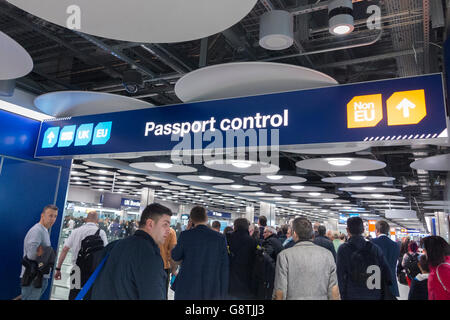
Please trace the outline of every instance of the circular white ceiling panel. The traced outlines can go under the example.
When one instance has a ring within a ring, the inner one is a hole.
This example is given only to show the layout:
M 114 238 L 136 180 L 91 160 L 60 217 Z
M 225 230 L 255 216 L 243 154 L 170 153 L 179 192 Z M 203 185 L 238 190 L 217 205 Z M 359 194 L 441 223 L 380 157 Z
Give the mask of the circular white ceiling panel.
M 417 170 L 420 169 L 430 171 L 450 171 L 450 154 L 442 154 L 444 155 L 440 155 L 429 157 L 415 161 L 410 164 L 410 167 Z
M 90 167 L 82 165 L 78 164 L 72 164 L 72 169 L 87 169 Z
M 88 169 L 90 170 L 86 170 L 86 172 L 94 174 L 101 175 L 113 176 L 115 172 L 113 171 L 106 170 L 102 169 Z
M 58 91 L 44 94 L 37 97 L 34 101 L 35 106 L 44 113 L 57 117 L 67 117 L 87 115 L 116 112 L 148 108 L 153 106 L 153 105 L 144 101 L 125 96 L 100 92 L 78 91 Z
M 329 146 L 331 147 L 325 147 L 307 148 L 285 149 L 284 150 L 281 146 L 279 151 L 284 151 L 293 153 L 302 154 L 322 155 L 335 154 L 341 154 L 358 152 L 367 149 L 367 145 L 366 147 L 333 147 Z
M 146 174 L 135 172 L 136 171 L 126 170 L 118 170 L 119 173 L 121 173 L 129 175 L 139 175 L 143 176 Z
M 33 61 L 31 57 L 25 49 L 18 43 L 13 39 L 6 34 L 0 31 L 0 80 L 8 80 L 13 79 L 20 78 L 26 75 L 32 71 L 33 67 Z
M 335 205 L 337 203 L 348 203 L 351 201 L 341 199 L 337 199 L 325 198 L 324 199 L 320 198 L 312 198 L 308 199 L 305 199 L 310 202 L 315 202 L 325 204 Z
M 90 181 L 91 180 L 100 181 L 112 181 L 115 180 L 111 177 L 101 176 L 89 176 Z
M 248 181 L 255 182 L 263 183 L 284 184 L 293 184 L 305 182 L 306 180 L 305 178 L 293 176 L 269 174 L 270 175 L 258 175 L 244 176 L 244 179 Z
M 446 206 L 450 206 L 450 201 L 424 201 L 424 204 L 429 205 Z
M 181 165 L 174 164 L 170 163 L 154 162 L 138 162 L 134 163 L 130 164 L 131 167 L 143 170 L 162 172 L 177 173 L 187 173 L 196 172 L 197 170 L 198 169 L 192 167 Z
M 189 41 L 204 38 L 223 31 L 242 20 L 252 9 L 258 0 L 197 0 L 193 1 L 179 0 L 129 0 L 125 3 L 120 1 L 100 0 L 93 1 L 89 0 L 40 0 L 38 5 L 35 1 L 23 0 L 7 0 L 12 4 L 41 18 L 61 26 L 89 34 L 111 39 L 141 43 L 168 43 Z
M 304 169 L 315 171 L 340 172 L 347 172 L 368 171 L 381 169 L 386 167 L 386 163 L 379 161 L 362 158 L 360 158 L 328 157 L 330 158 L 316 158 L 299 161 L 296 164 L 297 167 Z
M 139 182 L 146 181 L 146 179 L 141 177 L 127 175 L 123 175 L 121 176 L 116 176 L 116 179 L 120 180 L 131 181 L 137 181 Z
M 371 199 L 390 200 L 402 200 L 406 198 L 402 196 L 387 195 L 385 194 L 379 194 L 373 193 L 375 194 L 364 194 L 352 195 L 353 198 L 366 199 Z
M 230 191 L 234 191 L 241 192 L 241 191 L 246 192 L 250 192 L 259 191 L 262 189 L 258 187 L 257 187 L 236 184 L 231 184 L 233 185 L 217 185 L 213 186 L 214 188 L 222 190 Z
M 217 160 L 205 161 L 204 166 L 210 169 L 221 171 L 238 173 L 242 173 L 267 174 L 273 174 L 279 171 L 279 167 L 275 165 L 266 163 L 248 160 L 229 160 L 219 159 Z
M 351 176 L 344 176 L 338 177 L 322 178 L 323 183 L 324 182 L 332 183 L 351 184 L 355 184 L 376 183 L 387 182 L 395 180 L 395 178 L 393 177 L 375 176 L 370 176 L 355 175 Z
M 225 183 L 231 183 L 235 182 L 233 180 L 224 178 L 206 175 L 181 175 L 177 178 L 184 180 L 193 182 L 208 183 L 220 184 Z
M 163 185 L 162 187 L 166 189 L 173 190 L 186 190 L 189 188 L 180 186 L 172 185 Z
M 136 182 L 127 181 L 123 181 L 117 180 L 115 182 L 116 185 L 133 186 L 140 186 L 140 184 Z
M 199 69 L 189 73 L 179 79 L 175 86 L 175 94 L 184 102 L 189 102 L 231 98 L 265 94 L 287 91 L 316 88 L 325 86 L 338 85 L 337 81 L 329 76 L 318 71 L 294 65 L 268 62 L 240 62 L 238 63 L 230 63 L 215 65 Z
M 300 192 L 298 191 L 305 192 L 320 192 L 325 191 L 325 189 L 320 187 L 316 187 L 297 185 L 292 185 L 288 186 L 272 186 L 271 188 L 277 191 L 283 191 Z
M 241 192 L 243 193 L 238 193 L 243 196 L 260 197 L 279 197 L 282 195 L 273 193 L 257 192 Z
M 89 176 L 89 174 L 84 172 L 75 171 L 71 171 L 70 174 L 72 176 L 79 176 L 83 177 L 84 176 Z
M 338 198 L 339 196 L 335 194 L 318 192 L 304 192 L 306 193 L 301 192 L 299 193 L 291 193 L 291 196 L 309 198 L 332 198 L 330 199 Z
M 449 206 L 425 206 L 424 209 L 442 210 L 450 210 Z
M 340 190 L 348 192 L 371 193 L 383 193 L 400 192 L 403 190 L 394 188 L 377 187 L 369 186 L 365 186 L 363 187 L 356 187 L 340 188 Z

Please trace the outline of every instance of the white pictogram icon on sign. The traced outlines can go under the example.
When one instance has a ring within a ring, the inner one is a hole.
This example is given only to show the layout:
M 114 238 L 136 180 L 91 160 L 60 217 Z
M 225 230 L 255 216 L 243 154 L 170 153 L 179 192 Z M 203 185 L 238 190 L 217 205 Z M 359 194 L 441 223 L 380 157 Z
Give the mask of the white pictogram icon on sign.
M 74 132 L 69 131 L 67 132 L 62 132 L 61 135 L 60 140 L 63 141 L 68 141 L 73 140 L 73 134 Z
M 401 110 L 403 109 L 403 117 L 405 118 L 409 118 L 410 116 L 410 109 L 413 109 L 417 106 L 409 100 L 405 98 L 396 106 L 396 109 Z
M 48 142 L 48 144 L 51 144 L 53 139 L 55 138 L 55 134 L 52 132 L 54 131 L 50 132 L 47 136 Z

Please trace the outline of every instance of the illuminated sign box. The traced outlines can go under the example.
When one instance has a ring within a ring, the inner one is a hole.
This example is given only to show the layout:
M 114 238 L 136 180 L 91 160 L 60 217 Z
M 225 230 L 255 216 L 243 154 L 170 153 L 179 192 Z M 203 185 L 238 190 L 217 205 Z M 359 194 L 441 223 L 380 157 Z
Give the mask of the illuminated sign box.
M 442 78 L 442 74 L 436 74 L 407 78 L 393 79 L 247 97 L 198 102 L 144 109 L 51 120 L 42 122 L 35 157 L 58 157 L 65 156 L 168 151 L 181 147 L 185 149 L 260 147 L 275 145 L 284 146 L 285 151 L 300 145 L 336 143 L 363 143 L 368 146 L 405 144 L 415 139 L 419 140 L 438 141 L 445 140 L 448 135 Z M 250 137 L 253 133 L 255 138 L 245 139 L 245 133 Z M 235 144 L 228 146 L 231 140 Z

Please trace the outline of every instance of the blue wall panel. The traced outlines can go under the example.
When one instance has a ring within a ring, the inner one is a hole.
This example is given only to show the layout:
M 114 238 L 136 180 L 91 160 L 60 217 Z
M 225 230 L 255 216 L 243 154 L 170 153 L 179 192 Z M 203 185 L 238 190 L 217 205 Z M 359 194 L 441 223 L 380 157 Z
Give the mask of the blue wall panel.
M 40 122 L 0 110 L 0 238 L 2 257 L 0 265 L 0 299 L 12 299 L 20 294 L 20 283 L 21 261 L 23 253 L 23 241 L 28 229 L 40 220 L 40 213 L 45 205 L 54 203 L 60 208 L 57 220 L 51 230 L 50 238 L 52 245 L 56 250 L 58 242 L 68 185 L 71 164 L 71 160 L 57 161 L 44 161 L 33 158 L 40 125 Z M 49 299 L 50 286 L 42 298 Z

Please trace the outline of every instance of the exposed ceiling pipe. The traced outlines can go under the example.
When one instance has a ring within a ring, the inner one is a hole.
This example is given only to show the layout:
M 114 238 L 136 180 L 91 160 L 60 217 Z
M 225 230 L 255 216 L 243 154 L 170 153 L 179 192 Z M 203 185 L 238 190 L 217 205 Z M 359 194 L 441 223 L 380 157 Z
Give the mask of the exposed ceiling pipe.
M 175 71 L 180 74 L 185 74 L 186 70 L 178 65 L 177 63 L 173 61 L 162 52 L 162 50 L 154 45 L 149 44 L 147 45 L 141 44 L 140 47 L 145 50 L 159 59 L 164 63 L 170 67 Z
M 336 51 L 360 47 L 367 46 L 374 44 L 380 40 L 382 36 L 384 30 L 380 29 L 380 31 L 377 37 L 373 40 L 366 42 L 355 44 L 338 47 L 331 48 L 313 51 L 308 52 L 304 52 L 296 54 L 287 55 L 278 57 L 274 57 L 262 60 L 260 61 L 271 61 L 284 59 L 297 57 L 300 56 L 306 56 L 310 55 L 323 53 Z

